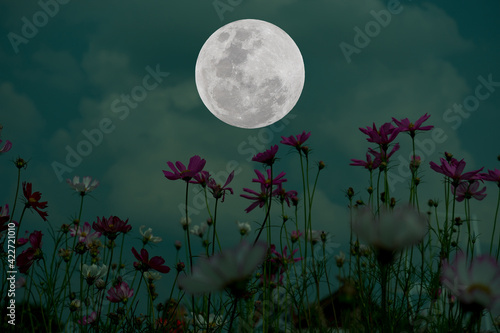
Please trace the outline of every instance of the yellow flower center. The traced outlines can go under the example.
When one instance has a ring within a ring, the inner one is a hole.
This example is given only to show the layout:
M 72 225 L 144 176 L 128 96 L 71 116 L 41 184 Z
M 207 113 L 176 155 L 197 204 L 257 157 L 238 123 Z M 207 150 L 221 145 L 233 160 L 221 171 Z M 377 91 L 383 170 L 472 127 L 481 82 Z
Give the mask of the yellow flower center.
M 492 292 L 490 287 L 483 284 L 481 284 L 475 283 L 477 284 L 472 284 L 467 288 L 467 292 L 471 293 L 477 290 L 477 291 L 481 291 L 491 296 Z
M 39 201 L 35 199 L 36 198 L 31 197 L 27 200 L 31 203 L 36 203 Z

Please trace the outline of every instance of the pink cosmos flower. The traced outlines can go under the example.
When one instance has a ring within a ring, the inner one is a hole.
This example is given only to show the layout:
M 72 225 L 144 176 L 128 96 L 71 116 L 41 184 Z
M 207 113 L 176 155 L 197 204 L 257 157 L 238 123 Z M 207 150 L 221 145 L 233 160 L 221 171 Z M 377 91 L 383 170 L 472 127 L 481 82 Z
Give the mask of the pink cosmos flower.
M 119 233 L 126 233 L 130 231 L 132 227 L 126 223 L 128 223 L 128 218 L 125 222 L 116 216 L 110 216 L 107 220 L 104 216 L 102 220 L 97 216 L 97 223 L 93 221 L 93 230 L 100 232 L 105 235 L 108 239 L 113 240 L 117 237 Z
M 270 259 L 270 262 L 277 263 L 279 267 L 280 271 L 280 275 L 281 274 L 288 270 L 288 266 L 302 260 L 304 258 L 292 258 L 299 249 L 294 249 L 290 255 L 288 255 L 287 250 L 287 246 L 284 247 L 282 254 L 276 251 L 275 246 L 271 245 L 271 253 L 275 255 L 275 257 Z
M 290 238 L 291 236 L 291 242 L 294 243 L 298 241 L 299 239 L 303 234 L 298 230 L 296 231 L 295 230 L 291 231 L 291 233 Z
M 92 228 L 90 224 L 86 221 L 81 229 L 78 225 L 73 225 L 70 229 L 70 233 L 71 237 L 78 236 L 78 241 L 81 242 L 85 243 L 87 245 L 91 243 L 94 239 L 98 239 L 102 235 L 101 232 L 92 232 Z
M 93 312 L 88 316 L 83 316 L 81 320 L 78 320 L 78 323 L 84 326 L 89 325 L 91 325 L 96 322 L 97 318 L 97 314 L 95 311 L 91 311 Z
M 165 177 L 170 180 L 174 180 L 181 179 L 188 182 L 197 174 L 202 171 L 206 163 L 206 160 L 197 155 L 191 157 L 187 169 L 184 164 L 179 161 L 176 162 L 175 165 L 171 162 L 167 162 L 168 165 L 173 172 L 163 170 Z
M 12 147 L 12 143 L 8 140 L 7 139 L 5 145 L 1 148 L 0 149 L 0 153 L 4 153 L 9 151 Z M 0 138 L 0 143 L 2 143 L 2 141 Z
M 276 197 L 280 200 L 281 203 L 286 202 L 288 206 L 289 208 L 290 206 L 290 200 L 298 195 L 297 191 L 291 190 L 292 191 L 287 191 L 283 188 L 282 183 L 279 183 L 276 190 L 273 191 L 272 195 Z
M 224 185 L 222 186 L 216 183 L 214 179 L 210 177 L 208 184 L 209 189 L 212 194 L 214 198 L 218 199 L 222 197 L 222 202 L 224 202 L 225 196 L 225 192 L 228 191 L 232 194 L 234 194 L 233 189 L 228 187 L 227 187 L 234 177 L 234 171 L 232 171 L 230 175 L 228 177 Z
M 211 177 L 209 172 L 203 170 L 193 176 L 194 180 L 191 180 L 190 183 L 197 184 L 201 185 L 202 187 L 206 187 Z
M 41 248 L 42 243 L 41 243 L 43 235 L 41 231 L 35 231 L 29 235 L 29 241 L 32 246 L 25 250 L 17 257 L 17 265 L 21 273 L 26 274 L 29 269 L 33 264 L 36 261 L 40 260 L 43 256 Z
M 96 179 L 92 181 L 92 178 L 88 176 L 84 177 L 82 182 L 80 182 L 80 177 L 78 176 L 74 176 L 73 180 L 67 179 L 66 181 L 69 185 L 72 188 L 83 196 L 98 187 L 99 183 Z
M 414 123 L 411 123 L 408 119 L 408 118 L 403 119 L 400 121 L 396 119 L 393 117 L 392 119 L 394 123 L 398 126 L 398 130 L 401 132 L 409 132 L 409 133 L 412 138 L 415 137 L 416 131 L 426 131 L 430 130 L 435 127 L 431 125 L 429 126 L 421 126 L 423 122 L 424 122 L 431 116 L 426 113 L 421 117 Z
M 488 173 L 481 173 L 480 175 L 483 180 L 487 181 L 496 182 L 499 187 L 500 187 L 500 170 L 496 169 L 492 170 L 488 170 Z
M 208 258 L 200 258 L 197 264 L 193 267 L 193 271 L 192 275 L 183 275 L 179 276 L 179 284 L 180 288 L 191 294 L 203 294 L 228 289 L 231 293 L 237 297 L 241 297 L 246 290 L 246 285 L 248 280 L 251 275 L 263 261 L 267 252 L 267 244 L 263 242 L 259 242 L 254 246 L 242 240 L 236 248 L 227 250 Z
M 351 159 L 352 163 L 349 164 L 352 166 L 361 166 L 370 171 L 371 171 L 379 167 L 380 163 L 380 160 L 374 159 L 376 160 L 372 160 L 372 158 L 370 154 L 368 153 L 366 153 L 366 161 L 355 159 Z
M 252 159 L 252 161 L 260 162 L 261 163 L 271 166 L 277 158 L 275 156 L 278 150 L 278 145 L 274 145 L 269 149 L 263 152 L 256 154 Z
M 396 138 L 399 133 L 399 129 L 394 127 L 391 123 L 384 123 L 378 130 L 374 122 L 373 127 L 359 128 L 364 134 L 368 135 L 367 141 L 379 144 L 383 150 L 387 150 L 388 145 Z
M 381 150 L 383 151 L 379 152 L 371 148 L 369 148 L 369 153 L 373 155 L 375 158 L 375 162 L 373 162 L 379 165 L 379 166 L 383 163 L 387 163 L 389 162 L 389 158 L 397 151 L 398 151 L 400 147 L 399 143 L 396 143 L 388 154 L 386 150 Z
M 289 138 L 282 136 L 282 141 L 281 139 L 280 143 L 291 146 L 295 147 L 299 152 L 301 148 L 303 143 L 310 137 L 311 133 L 312 132 L 307 133 L 303 130 L 302 134 L 299 134 L 294 137 L 293 135 L 288 137 Z
M 455 194 L 457 202 L 461 202 L 465 199 L 475 198 L 477 200 L 483 200 L 486 196 L 485 192 L 487 187 L 484 187 L 480 190 L 478 190 L 479 186 L 479 182 L 475 179 L 472 183 L 468 182 L 464 182 L 460 183 L 457 187 L 452 187 L 453 193 Z
M 114 303 L 118 303 L 122 302 L 126 304 L 128 300 L 132 297 L 134 293 L 133 289 L 130 288 L 126 282 L 122 281 L 120 283 L 113 287 L 108 290 L 108 296 L 105 297 L 111 302 Z
M 255 202 L 244 210 L 248 213 L 258 206 L 261 208 L 265 205 L 268 199 L 268 191 L 265 186 L 261 183 L 261 192 L 259 193 L 253 190 L 247 188 L 243 188 L 243 192 L 244 191 L 253 195 L 241 194 L 240 196 L 247 199 L 252 200 Z
M 47 202 L 40 202 L 41 197 L 41 193 L 39 192 L 32 192 L 32 184 L 30 183 L 23 182 L 23 192 L 24 196 L 27 200 L 26 205 L 27 208 L 32 208 L 41 216 L 44 221 L 47 221 L 46 216 L 48 216 L 47 212 L 40 210 L 47 208 Z
M 460 182 L 464 181 L 481 179 L 481 176 L 477 174 L 484 169 L 482 168 L 476 170 L 468 172 L 462 174 L 465 167 L 466 163 L 463 159 L 458 162 L 455 158 L 451 158 L 450 162 L 446 161 L 444 158 L 440 158 L 441 165 L 437 165 L 436 163 L 431 161 L 430 164 L 431 169 L 446 176 L 451 178 L 453 186 L 458 186 Z
M 261 184 L 261 185 L 265 186 L 266 189 L 269 188 L 274 185 L 278 185 L 282 183 L 287 181 L 288 180 L 283 178 L 286 174 L 285 172 L 281 172 L 278 176 L 271 180 L 271 170 L 267 168 L 267 178 L 258 170 L 256 169 L 254 170 L 257 176 L 257 178 L 252 179 L 252 182 L 256 182 Z
M 472 258 L 471 262 L 463 252 L 459 252 L 451 264 L 445 259 L 442 264 L 441 282 L 443 286 L 450 290 L 457 297 L 462 304 L 471 309 L 494 309 L 500 305 L 500 267 L 494 258 L 488 255 L 484 255 Z
M 374 215 L 370 208 L 364 208 L 360 209 L 357 215 L 353 220 L 352 225 L 352 230 L 362 239 L 378 250 L 390 252 L 400 251 L 405 248 L 419 243 L 427 233 L 428 221 L 426 216 L 418 212 L 411 206 L 401 206 L 391 210 L 381 210 L 379 215 Z
M 140 255 L 133 246 L 132 252 L 136 258 L 140 262 L 134 262 L 134 267 L 141 272 L 145 272 L 151 269 L 155 270 L 162 273 L 167 273 L 171 270 L 168 266 L 164 265 L 165 261 L 161 256 L 155 256 L 149 259 L 149 252 L 145 249 L 141 249 Z

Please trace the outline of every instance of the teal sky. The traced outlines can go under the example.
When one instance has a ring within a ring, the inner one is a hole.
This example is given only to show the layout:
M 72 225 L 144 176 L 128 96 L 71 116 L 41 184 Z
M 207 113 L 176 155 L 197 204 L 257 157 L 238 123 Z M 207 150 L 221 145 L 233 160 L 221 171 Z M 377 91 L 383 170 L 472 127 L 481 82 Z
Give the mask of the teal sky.
M 428 161 L 437 161 L 446 150 L 467 162 L 466 170 L 500 168 L 498 160 L 500 89 L 500 2 L 496 1 L 344 1 L 299 0 L 141 1 L 44 1 L 36 2 L 2 1 L 0 5 L 0 123 L 4 126 L 1 139 L 13 141 L 13 149 L 0 157 L 0 204 L 13 202 L 16 183 L 16 169 L 10 162 L 19 156 L 31 161 L 23 175 L 49 203 L 49 219 L 56 227 L 74 218 L 79 206 L 79 199 L 63 180 L 76 176 L 92 176 L 100 181 L 100 186 L 85 203 L 83 219 L 92 223 L 99 216 L 115 215 L 130 219 L 136 237 L 140 225 L 147 225 L 165 240 L 155 254 L 163 254 L 173 266 L 173 241 L 184 238 L 179 222 L 182 215 L 179 209 L 184 197 L 184 183 L 167 181 L 162 174 L 168 160 L 187 162 L 195 153 L 206 159 L 208 170 L 223 175 L 225 170 L 236 168 L 238 173 L 231 185 L 235 192 L 219 208 L 219 225 L 224 243 L 232 245 L 238 238 L 235 220 L 252 222 L 253 231 L 263 218 L 263 211 L 243 212 L 250 202 L 239 197 L 243 187 L 257 188 L 250 182 L 258 165 L 249 161 L 252 138 L 267 148 L 279 142 L 280 137 L 310 131 L 311 173 L 315 172 L 314 164 L 321 160 L 328 166 L 321 174 L 316 195 L 313 227 L 330 233 L 342 249 L 348 246 L 348 209 L 344 191 L 351 185 L 362 199 L 367 199 L 368 174 L 363 169 L 349 166 L 350 158 L 362 159 L 370 145 L 358 128 L 390 121 L 392 117 L 416 120 L 425 113 L 432 114 L 427 123 L 440 129 L 433 142 L 431 133 L 421 133 L 422 177 L 420 200 L 423 207 L 429 198 L 442 198 L 441 177 L 428 168 Z M 273 128 L 248 130 L 232 127 L 216 119 L 202 103 L 195 86 L 194 69 L 198 53 L 206 39 L 218 28 L 233 21 L 247 18 L 265 20 L 278 26 L 292 37 L 301 51 L 305 63 L 306 79 L 301 97 L 288 117 Z M 143 82 L 148 67 L 169 73 L 127 114 L 113 112 L 113 102 Z M 67 146 L 75 150 L 85 135 L 102 125 L 109 130 L 90 153 L 58 176 L 53 163 L 66 164 Z M 488 246 L 498 189 L 494 184 L 487 184 L 488 198 L 471 208 L 478 218 L 483 247 Z M 400 134 L 401 152 L 395 155 L 393 195 L 402 203 L 408 200 L 408 179 L 398 171 L 400 160 L 408 160 L 411 143 L 409 136 Z M 301 191 L 298 158 L 286 146 L 280 146 L 278 168 L 285 171 L 290 178 L 287 188 Z M 28 231 L 43 228 L 43 220 L 29 213 L 22 224 Z M 364 45 L 359 43 L 358 30 L 365 31 L 366 26 L 380 27 Z M 393 11 L 383 28 L 374 17 Z M 203 212 L 192 215 L 193 224 L 200 224 L 208 216 Z M 465 104 L 464 113 L 455 112 L 454 105 Z M 355 52 L 346 57 L 346 45 Z M 40 26 L 30 30 L 29 25 L 35 21 Z

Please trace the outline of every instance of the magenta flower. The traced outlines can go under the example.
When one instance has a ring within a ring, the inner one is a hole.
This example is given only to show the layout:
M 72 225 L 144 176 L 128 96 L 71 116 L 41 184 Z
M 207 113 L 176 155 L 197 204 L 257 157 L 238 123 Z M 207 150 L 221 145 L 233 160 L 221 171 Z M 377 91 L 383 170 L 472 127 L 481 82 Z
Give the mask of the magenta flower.
M 280 253 L 275 250 L 275 246 L 271 245 L 271 253 L 275 255 L 275 257 L 270 259 L 270 262 L 276 263 L 279 267 L 280 273 L 281 274 L 288 270 L 288 266 L 302 260 L 304 258 L 292 258 L 299 249 L 294 249 L 290 255 L 288 255 L 287 250 L 287 246 L 285 246 L 282 253 Z
M 412 123 L 406 118 L 399 121 L 393 117 L 392 119 L 394 123 L 398 126 L 398 130 L 401 132 L 409 132 L 410 136 L 413 138 L 415 137 L 416 131 L 426 131 L 430 130 L 435 127 L 431 125 L 429 126 L 421 126 L 423 122 L 424 122 L 431 116 L 426 113 L 421 117 L 414 123 Z
M 206 163 L 205 159 L 201 159 L 201 156 L 196 155 L 192 157 L 191 156 L 187 169 L 184 164 L 178 161 L 174 165 L 171 161 L 167 162 L 168 165 L 173 172 L 163 170 L 165 177 L 170 180 L 174 180 L 181 179 L 187 182 L 191 180 L 195 175 L 202 171 Z
M 25 250 L 17 257 L 17 265 L 21 273 L 26 274 L 29 269 L 33 264 L 36 261 L 40 260 L 43 256 L 41 248 L 42 243 L 41 243 L 43 235 L 41 231 L 35 231 L 29 235 L 29 241 L 32 246 Z
M 252 182 L 256 182 L 259 183 L 265 187 L 266 189 L 271 187 L 274 185 L 278 185 L 282 183 L 287 181 L 287 179 L 283 179 L 283 177 L 287 174 L 284 172 L 282 172 L 272 180 L 271 179 L 271 170 L 267 168 L 267 178 L 258 170 L 256 169 L 254 170 L 257 176 L 257 178 L 252 179 Z
M 380 144 L 383 150 L 387 150 L 388 145 L 396 138 L 399 133 L 399 129 L 394 127 L 391 123 L 385 123 L 377 130 L 375 123 L 373 123 L 373 127 L 359 128 L 361 132 L 369 136 L 366 141 Z
M 84 326 L 89 325 L 91 325 L 96 322 L 97 318 L 97 314 L 94 310 L 89 316 L 83 316 L 81 320 L 78 320 L 78 323 Z
M 499 187 L 500 187 L 500 170 L 496 169 L 492 170 L 488 170 L 488 173 L 481 173 L 480 175 L 483 180 L 487 181 L 496 182 Z
M 291 190 L 292 191 L 287 191 L 283 188 L 282 183 L 279 183 L 277 189 L 273 191 L 272 195 L 278 197 L 281 203 L 286 202 L 288 206 L 289 208 L 290 206 L 290 200 L 298 195 L 297 191 Z
M 128 218 L 125 222 L 116 216 L 110 216 L 107 220 L 104 216 L 102 220 L 97 216 L 97 223 L 93 221 L 93 230 L 100 232 L 105 235 L 108 239 L 113 240 L 117 237 L 119 233 L 126 233 L 130 231 L 132 227 L 128 223 Z
M 141 272 L 145 272 L 151 269 L 155 270 L 162 273 L 167 273 L 171 270 L 168 266 L 164 265 L 165 261 L 162 257 L 155 256 L 149 259 L 149 252 L 145 249 L 141 249 L 141 253 L 139 254 L 133 246 L 132 252 L 136 258 L 140 262 L 134 262 L 134 267 Z
M 4 153 L 9 151 L 12 147 L 12 143 L 8 140 L 6 140 L 6 142 L 4 146 L 0 148 L 0 153 Z M 2 143 L 2 141 L 0 138 L 0 143 Z
M 113 287 L 108 290 L 108 296 L 105 297 L 111 302 L 114 303 L 118 303 L 123 302 L 125 305 L 129 299 L 133 296 L 134 292 L 128 285 L 126 282 L 121 281 L 120 283 Z
M 271 166 L 277 158 L 275 156 L 278 150 L 278 145 L 274 145 L 269 149 L 263 152 L 256 154 L 252 159 L 252 161 L 260 162 L 261 163 Z
M 485 309 L 494 309 L 500 305 L 500 267 L 494 258 L 488 255 L 484 255 L 472 258 L 471 263 L 463 252 L 459 252 L 451 264 L 445 259 L 442 264 L 441 282 L 443 286 L 450 290 L 466 308 L 480 310 Z
M 463 159 L 458 162 L 455 158 L 451 158 L 450 162 L 446 161 L 444 158 L 440 158 L 441 165 L 437 165 L 436 163 L 431 161 L 430 164 L 431 169 L 448 177 L 452 179 L 452 185 L 457 186 L 463 181 L 474 180 L 478 180 L 482 178 L 478 173 L 483 170 L 483 168 L 473 171 L 467 172 L 463 174 L 462 173 L 465 167 L 466 163 Z
M 297 242 L 299 239 L 303 234 L 298 229 L 297 231 L 293 230 L 292 232 L 291 230 L 291 236 L 290 234 L 291 242 L 293 243 Z
M 41 193 L 39 192 L 32 192 L 32 184 L 30 183 L 23 182 L 23 194 L 27 201 L 25 205 L 28 208 L 32 208 L 41 216 L 44 221 L 47 221 L 46 216 L 48 216 L 47 212 L 40 210 L 47 208 L 47 202 L 40 202 L 41 198 Z
M 218 199 L 222 197 L 222 202 L 224 202 L 225 196 L 225 192 L 228 191 L 232 194 L 234 194 L 233 189 L 228 187 L 227 187 L 234 177 L 234 171 L 232 171 L 230 175 L 228 177 L 224 185 L 222 186 L 216 183 L 214 179 L 210 177 L 208 184 L 209 189 L 212 194 L 214 198 Z
M 369 148 L 369 153 L 371 154 L 375 157 L 375 161 L 374 164 L 378 164 L 379 166 L 383 163 L 387 164 L 389 161 L 389 159 L 400 147 L 399 143 L 396 143 L 388 154 L 386 150 L 381 150 L 383 151 L 379 152 L 371 148 Z
M 193 176 L 194 180 L 191 180 L 190 183 L 197 184 L 198 184 L 205 188 L 207 185 L 210 179 L 210 174 L 208 171 L 204 171 L 204 170 L 200 172 Z
M 282 141 L 281 139 L 280 143 L 291 146 L 295 147 L 299 152 L 301 148 L 303 143 L 310 137 L 311 133 L 312 132 L 306 133 L 304 130 L 303 133 L 299 134 L 294 137 L 293 135 L 287 138 L 283 136 L 282 137 Z
M 249 206 L 244 210 L 248 213 L 258 206 L 261 208 L 265 205 L 268 199 L 268 192 L 266 187 L 262 184 L 261 187 L 261 192 L 259 193 L 250 189 L 246 188 L 243 188 L 243 192 L 244 191 L 251 194 L 252 195 L 241 194 L 240 196 L 247 199 L 255 201 Z
M 452 187 L 454 193 L 458 202 L 460 202 L 466 199 L 474 198 L 477 200 L 483 200 L 486 196 L 485 192 L 487 187 L 484 187 L 480 190 L 478 190 L 479 186 L 479 182 L 475 179 L 472 183 L 468 182 L 464 182 L 460 183 L 457 187 Z
M 350 163 L 351 166 L 361 166 L 370 171 L 371 171 L 379 167 L 380 163 L 380 160 L 374 159 L 376 160 L 372 160 L 372 158 L 370 154 L 368 153 L 366 153 L 366 161 L 356 159 L 352 159 L 350 160 L 354 163 Z

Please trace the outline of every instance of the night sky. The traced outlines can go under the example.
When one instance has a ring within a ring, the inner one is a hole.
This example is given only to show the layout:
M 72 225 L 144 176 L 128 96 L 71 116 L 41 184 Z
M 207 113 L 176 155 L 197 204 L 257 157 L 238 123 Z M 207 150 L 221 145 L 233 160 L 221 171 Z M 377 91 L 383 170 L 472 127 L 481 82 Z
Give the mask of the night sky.
M 368 172 L 361 168 L 349 166 L 351 158 L 363 159 L 370 144 L 357 128 L 408 117 L 413 122 L 426 112 L 432 117 L 425 123 L 436 127 L 435 131 L 419 134 L 417 148 L 423 158 L 419 201 L 425 211 L 427 199 L 443 199 L 442 178 L 428 167 L 428 161 L 438 161 L 445 151 L 467 162 L 466 170 L 500 168 L 499 162 L 500 58 L 500 1 L 319 1 L 265 0 L 175 1 L 93 1 L 43 0 L 39 2 L 1 1 L 0 6 L 0 122 L 3 126 L 1 139 L 13 142 L 13 149 L 0 157 L 0 204 L 13 203 L 17 171 L 11 162 L 19 156 L 29 161 L 28 169 L 21 174 L 48 203 L 49 220 L 56 227 L 72 220 L 78 212 L 79 196 L 64 181 L 75 176 L 92 176 L 100 181 L 100 186 L 85 201 L 83 221 L 94 222 L 97 216 L 117 215 L 133 224 L 133 245 L 140 246 L 138 227 L 145 224 L 165 240 L 152 253 L 166 257 L 168 265 L 173 265 L 174 240 L 184 240 L 180 223 L 185 183 L 169 181 L 163 175 L 167 161 L 187 162 L 192 155 L 199 155 L 207 160 L 206 168 L 223 180 L 232 169 L 237 172 L 231 186 L 234 190 L 218 208 L 219 235 L 224 244 L 233 245 L 239 238 L 236 221 L 252 222 L 252 235 L 264 216 L 261 209 L 248 214 L 243 211 L 251 202 L 239 197 L 244 187 L 256 188 L 253 169 L 263 167 L 249 160 L 254 154 L 279 142 L 282 137 L 312 131 L 308 144 L 311 149 L 311 176 L 315 175 L 317 162 L 324 161 L 327 167 L 321 172 L 314 202 L 313 229 L 326 230 L 345 252 L 348 245 L 349 215 L 344 191 L 351 185 L 358 194 L 355 198 L 367 200 Z M 194 71 L 197 56 L 206 39 L 222 25 L 248 17 L 273 23 L 288 33 L 298 46 L 304 59 L 306 78 L 302 95 L 290 114 L 274 126 L 252 130 L 233 127 L 218 120 L 204 106 L 196 89 Z M 407 202 L 409 178 L 402 165 L 408 161 L 412 144 L 409 136 L 401 133 L 397 140 L 403 148 L 394 155 L 392 195 L 401 203 Z M 494 184 L 487 184 L 487 197 L 480 204 L 473 202 L 472 213 L 477 215 L 482 249 L 488 248 L 498 189 Z M 287 172 L 286 190 L 296 189 L 302 195 L 298 158 L 292 148 L 280 145 L 275 171 Z M 139 101 L 124 102 L 123 95 L 130 95 L 154 71 L 157 81 L 150 80 L 147 95 Z M 200 224 L 208 217 L 197 201 L 199 189 L 190 191 L 193 224 Z M 22 227 L 30 231 L 44 228 L 44 222 L 36 214 L 26 214 Z M 80 146 L 88 155 L 67 159 L 68 152 Z M 94 144 L 83 146 L 82 141 L 97 130 Z M 272 221 L 278 222 L 280 213 L 276 210 Z

